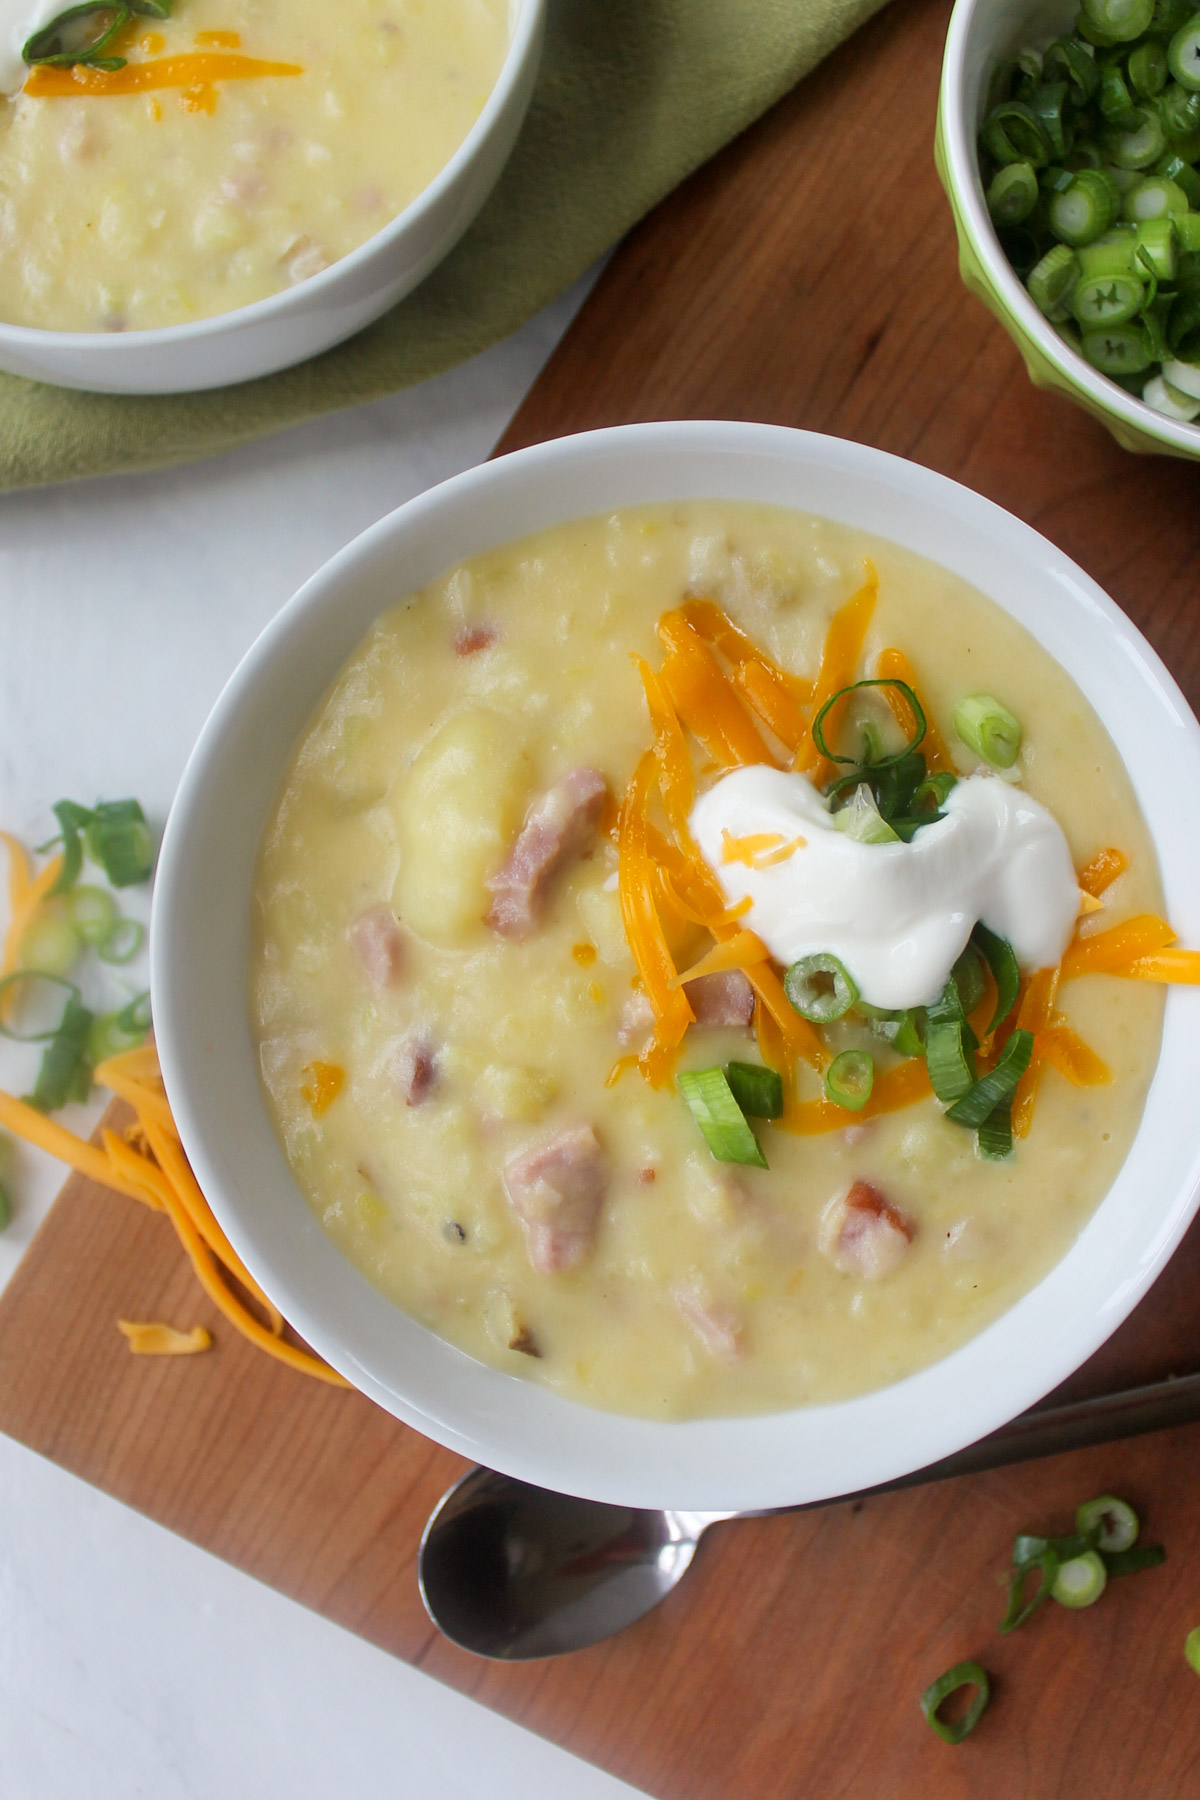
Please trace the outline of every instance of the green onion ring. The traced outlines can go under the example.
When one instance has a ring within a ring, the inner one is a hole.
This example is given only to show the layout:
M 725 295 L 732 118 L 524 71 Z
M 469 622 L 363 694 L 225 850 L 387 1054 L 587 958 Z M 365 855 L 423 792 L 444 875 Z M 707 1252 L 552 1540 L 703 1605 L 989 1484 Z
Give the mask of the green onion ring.
M 813 1023 L 830 1023 L 844 1016 L 856 1003 L 859 997 L 858 987 L 839 959 L 828 953 L 815 953 L 800 959 L 789 967 L 784 976 L 784 988 L 787 999 L 796 1011 Z M 826 978 L 833 986 L 828 986 L 821 978 Z
M 735 1098 L 724 1072 L 718 1067 L 703 1070 L 680 1072 L 676 1078 L 677 1086 L 716 1161 L 767 1168 L 768 1164 L 755 1136 Z
M 851 1048 L 840 1053 L 829 1066 L 825 1075 L 825 1088 L 829 1099 L 842 1108 L 854 1112 L 862 1111 L 869 1099 L 874 1085 L 875 1071 L 874 1059 L 864 1050 Z
M 818 751 L 830 761 L 842 764 L 857 765 L 857 758 L 838 755 L 829 750 L 824 738 L 823 723 L 831 708 L 848 694 L 863 688 L 888 687 L 899 689 L 912 709 L 917 726 L 915 734 L 909 743 L 900 751 L 870 766 L 873 771 L 893 766 L 919 747 L 926 734 L 927 726 L 926 717 L 914 691 L 906 682 L 893 678 L 871 678 L 858 681 L 840 689 L 825 702 L 812 723 L 812 737 Z
M 1085 1608 L 1095 1603 L 1101 1596 L 1107 1584 L 1108 1576 L 1104 1562 L 1096 1551 L 1090 1550 L 1059 1565 L 1051 1590 L 1051 1597 L 1060 1605 L 1073 1610 Z
M 19 984 L 29 982 L 50 984 L 66 990 L 69 1004 L 72 998 L 78 1003 L 82 997 L 76 985 L 59 976 L 34 970 L 18 970 L 0 980 L 0 999 L 9 990 Z M 61 1027 L 57 1026 L 42 1032 L 26 1034 L 14 1030 L 3 1021 L 2 1010 L 0 1010 L 0 1035 L 13 1041 L 31 1043 L 48 1042 L 55 1038 Z
M 779 1073 L 761 1064 L 750 1064 L 734 1061 L 725 1066 L 725 1076 L 734 1098 L 743 1113 L 750 1116 L 772 1119 L 781 1118 L 783 1111 L 783 1083 Z
M 959 1744 L 973 1731 L 990 1700 L 990 1683 L 987 1673 L 977 1661 L 963 1661 L 949 1669 L 928 1688 L 921 1698 L 920 1706 L 927 1723 L 942 1740 L 951 1745 Z M 977 1690 L 974 1698 L 961 1718 L 952 1723 L 940 1718 L 940 1708 L 949 1697 L 963 1688 L 972 1686 Z
M 82 4 L 71 5 L 26 40 L 22 50 L 22 58 L 28 65 L 62 67 L 83 64 L 110 70 L 125 66 L 125 58 L 103 56 L 103 51 L 129 22 L 132 16 L 131 7 L 122 0 L 83 0 Z M 109 23 L 99 25 L 96 35 L 73 50 L 63 48 L 62 29 L 68 22 L 94 15 L 109 15 Z
M 125 917 L 117 917 L 97 947 L 97 954 L 102 961 L 112 965 L 123 965 L 131 961 L 141 948 L 145 937 L 145 928 L 138 921 Z
M 1099 1528 L 1096 1546 L 1098 1550 L 1111 1552 L 1128 1550 L 1136 1543 L 1139 1532 L 1139 1521 L 1136 1512 L 1125 1502 L 1111 1495 L 1104 1495 L 1079 1505 L 1076 1515 L 1076 1525 L 1079 1532 L 1085 1534 Z

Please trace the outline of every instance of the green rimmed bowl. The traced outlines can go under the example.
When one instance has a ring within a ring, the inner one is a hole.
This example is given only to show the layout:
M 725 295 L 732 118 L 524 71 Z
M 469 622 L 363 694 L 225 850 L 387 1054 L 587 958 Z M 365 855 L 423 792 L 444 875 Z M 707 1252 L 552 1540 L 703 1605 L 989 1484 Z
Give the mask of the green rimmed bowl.
M 976 147 L 992 70 L 1026 45 L 1042 43 L 1069 29 L 1077 7 L 1049 0 L 956 0 L 948 31 L 940 89 L 935 152 L 938 171 L 951 205 L 958 236 L 961 275 L 966 286 L 985 303 L 1018 346 L 1033 384 L 1061 393 L 1101 421 L 1124 449 L 1200 460 L 1200 425 L 1171 420 L 1091 367 L 1058 333 L 1036 306 L 1005 256 L 987 212 Z

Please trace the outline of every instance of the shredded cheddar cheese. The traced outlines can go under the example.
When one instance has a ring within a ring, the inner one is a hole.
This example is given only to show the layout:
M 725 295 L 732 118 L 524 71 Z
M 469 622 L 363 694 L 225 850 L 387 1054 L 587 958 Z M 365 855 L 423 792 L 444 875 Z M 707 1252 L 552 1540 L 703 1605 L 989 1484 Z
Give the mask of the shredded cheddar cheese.
M 78 63 L 64 68 L 43 64 L 33 67 L 22 91 L 32 98 L 115 96 L 173 88 L 188 90 L 202 89 L 220 81 L 299 76 L 304 73 L 302 66 L 213 51 L 173 55 L 143 62 L 128 62 L 118 70 L 105 70 Z
M 196 1326 L 186 1333 L 160 1322 L 142 1322 L 118 1319 L 117 1328 L 127 1340 L 131 1353 L 138 1355 L 171 1356 L 191 1355 L 207 1351 L 212 1345 L 211 1335 L 204 1326 Z
M 302 1072 L 308 1079 L 302 1084 L 301 1091 L 315 1117 L 320 1117 L 332 1104 L 344 1086 L 345 1072 L 340 1066 L 319 1061 L 306 1065 Z
M 806 840 L 801 836 L 788 841 L 780 833 L 761 833 L 735 837 L 725 828 L 722 832 L 723 847 L 721 860 L 723 864 L 741 863 L 755 871 L 779 864 L 789 859 L 798 848 L 806 847 Z

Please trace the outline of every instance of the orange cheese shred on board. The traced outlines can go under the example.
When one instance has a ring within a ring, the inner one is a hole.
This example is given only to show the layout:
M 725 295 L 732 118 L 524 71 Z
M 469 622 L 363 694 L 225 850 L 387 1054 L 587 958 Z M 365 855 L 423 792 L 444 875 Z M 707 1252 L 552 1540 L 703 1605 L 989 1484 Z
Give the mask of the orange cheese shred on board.
M 1079 873 L 1077 878 L 1080 889 L 1097 900 L 1117 878 L 1126 871 L 1129 865 L 1127 857 L 1118 849 L 1110 847 L 1100 850 Z
M 301 76 L 305 72 L 301 66 L 215 51 L 185 53 L 142 62 L 128 62 L 118 70 L 107 71 L 79 64 L 64 68 L 42 65 L 33 68 L 22 91 L 32 98 L 54 98 L 109 97 L 174 88 L 193 90 L 224 81 Z
M 919 748 L 925 759 L 928 772 L 955 773 L 955 767 L 932 714 L 924 699 L 913 668 L 903 653 L 894 648 L 887 648 L 880 653 L 877 665 L 877 677 L 891 681 L 903 681 L 915 694 L 925 716 L 926 728 Z M 908 740 L 916 730 L 916 718 L 905 695 L 897 688 L 887 687 L 881 690 L 897 723 Z
M 100 1063 L 94 1077 L 134 1108 L 138 1120 L 133 1142 L 105 1128 L 100 1146 L 88 1142 L 14 1097 L 0 1091 L 0 1125 L 96 1182 L 167 1215 L 206 1294 L 239 1334 L 291 1368 L 338 1387 L 350 1385 L 318 1357 L 283 1337 L 284 1321 L 241 1262 L 212 1213 L 187 1162 L 165 1098 L 155 1047 L 151 1044 Z M 132 1334 L 168 1332 L 170 1327 L 126 1321 L 119 1326 L 131 1340 L 131 1349 L 140 1354 L 180 1354 L 181 1347 L 149 1348 L 134 1342 Z M 230 1277 L 265 1311 L 270 1324 L 262 1324 L 230 1284 Z M 198 1326 L 188 1347 L 193 1352 L 209 1347 L 196 1337 L 206 1329 Z
M 0 831 L 0 841 L 5 845 L 9 860 L 9 918 L 0 965 L 0 979 L 14 973 L 20 966 L 21 946 L 27 927 L 57 881 L 63 866 L 62 855 L 55 856 L 34 876 L 28 854 L 22 844 L 9 833 Z M 0 1019 L 8 1021 L 15 996 L 10 988 L 0 998 Z
M 833 615 L 826 637 L 812 701 L 813 718 L 841 690 L 852 683 L 861 657 L 865 636 L 875 609 L 878 583 L 874 566 L 867 560 L 865 585 Z M 828 780 L 834 766 L 819 752 L 810 730 L 805 737 L 794 763 L 796 768 L 808 774 L 818 788 Z M 827 743 L 833 744 L 844 708 L 844 701 L 831 709 L 823 722 L 822 731 Z
M 171 1356 L 192 1355 L 206 1351 L 212 1347 L 212 1336 L 204 1326 L 196 1326 L 186 1333 L 161 1322 L 142 1322 L 117 1319 L 117 1328 L 126 1339 L 132 1353 L 138 1355 Z

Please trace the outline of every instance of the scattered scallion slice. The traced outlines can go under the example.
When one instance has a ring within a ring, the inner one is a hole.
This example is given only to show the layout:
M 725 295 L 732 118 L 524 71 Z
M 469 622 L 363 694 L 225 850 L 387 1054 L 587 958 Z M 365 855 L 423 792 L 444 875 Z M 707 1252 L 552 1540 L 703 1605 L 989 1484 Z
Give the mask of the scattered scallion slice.
M 990 1683 L 987 1673 L 977 1661 L 963 1661 L 948 1670 L 927 1689 L 920 1701 L 922 1713 L 933 1731 L 945 1742 L 952 1745 L 960 1744 L 974 1729 L 990 1701 Z M 961 1717 L 953 1720 L 942 1719 L 941 1707 L 954 1693 L 973 1686 L 976 1694 Z
M 1166 1553 L 1162 1546 L 1137 1544 L 1126 1550 L 1101 1552 L 1108 1575 L 1112 1578 L 1141 1572 L 1161 1565 L 1166 1559 Z
M 796 1011 L 813 1023 L 830 1023 L 844 1016 L 858 1000 L 860 991 L 840 960 L 828 953 L 815 953 L 800 959 L 789 967 L 784 976 L 784 988 L 787 999 Z
M 1033 1033 L 1018 1028 L 1012 1033 L 993 1068 L 983 1076 L 951 1106 L 947 1115 L 957 1123 L 973 1128 L 981 1126 L 1001 1103 L 1010 1100 L 1030 1061 L 1033 1045 Z
M 65 910 L 83 942 L 97 947 L 106 941 L 117 920 L 116 906 L 110 894 L 105 890 L 93 885 L 82 884 L 72 887 L 65 900 Z
M 996 1161 L 1007 1159 L 1013 1152 L 1012 1105 L 1011 1098 L 997 1104 L 977 1129 L 977 1146 L 980 1154 L 985 1160 Z
M 1193 1671 L 1200 1675 L 1200 1626 L 1187 1633 L 1184 1646 L 1184 1657 Z
M 146 1041 L 147 1029 L 139 1024 L 130 1029 L 126 1008 L 95 1016 L 90 1029 L 87 1050 L 89 1060 L 94 1067 L 109 1058 L 140 1047 Z
M 983 972 L 983 960 L 978 949 L 970 941 L 953 965 L 951 976 L 957 990 L 963 1015 L 968 1016 L 973 1013 L 983 999 L 985 988 Z
M 16 993 L 16 1004 L 19 1010 L 27 1010 L 31 1005 L 39 1010 L 38 1001 L 48 999 L 39 991 L 43 989 L 60 989 L 77 1000 L 81 997 L 77 986 L 61 977 L 50 973 L 31 970 L 17 970 L 0 980 L 0 1000 L 8 992 Z M 30 1043 L 47 1042 L 53 1039 L 58 1029 L 57 1024 L 41 1030 L 22 1032 L 5 1022 L 3 1007 L 0 1007 L 0 1035 L 15 1041 Z
M 142 808 L 135 799 L 98 803 L 85 830 L 85 843 L 89 858 L 103 869 L 112 885 L 117 888 L 140 884 L 149 879 L 154 867 L 154 843 Z
M 992 767 L 1003 770 L 1011 768 L 1015 763 L 1021 746 L 1022 734 L 1020 723 L 1013 714 L 991 695 L 978 694 L 965 697 L 954 710 L 953 721 L 954 729 L 960 740 Z
M 767 1161 L 734 1095 L 724 1072 L 719 1067 L 705 1070 L 682 1072 L 677 1075 L 677 1086 L 702 1133 L 714 1158 L 719 1161 L 767 1168 Z
M 138 921 L 125 917 L 117 917 L 97 947 L 97 953 L 102 961 L 115 965 L 123 965 L 131 961 L 140 949 L 145 937 L 144 927 Z
M 1103 1495 L 1095 1499 L 1082 1503 L 1076 1512 L 1076 1526 L 1080 1533 L 1087 1534 L 1098 1528 L 1096 1549 L 1107 1552 L 1126 1551 L 1136 1543 L 1139 1531 L 1139 1521 L 1136 1513 L 1126 1502 L 1110 1495 Z
M 10 1196 L 4 1183 L 0 1181 L 0 1232 L 7 1228 L 12 1219 L 12 1206 Z
M 1008 1606 L 998 1629 L 1006 1635 L 1024 1626 L 1049 1597 L 1058 1571 L 1059 1559 L 1054 1550 L 1047 1545 L 1038 1556 L 1014 1565 L 1009 1582 Z M 1030 1593 L 1029 1580 L 1035 1575 L 1039 1578 L 1037 1587 Z
M 73 970 L 83 950 L 82 936 L 69 916 L 57 911 L 44 910 L 34 916 L 21 935 L 19 954 L 22 967 L 43 974 L 66 977 Z
M 1095 1603 L 1104 1591 L 1108 1577 L 1104 1562 L 1096 1551 L 1090 1550 L 1059 1564 L 1051 1590 L 1051 1597 L 1059 1604 L 1070 1609 L 1081 1609 Z
M 88 1046 L 94 1014 L 81 1002 L 76 992 L 72 992 L 68 997 L 58 1028 L 44 1051 L 34 1089 L 27 1099 L 29 1104 L 43 1112 L 55 1111 L 72 1101 L 86 1101 L 91 1088 L 91 1064 L 88 1057 Z
M 825 1075 L 825 1086 L 828 1097 L 839 1106 L 854 1112 L 861 1111 L 869 1099 L 874 1085 L 875 1069 L 874 1060 L 867 1051 L 852 1048 L 841 1052 L 830 1064 Z
M 772 1119 L 781 1118 L 783 1111 L 783 1084 L 779 1073 L 763 1065 L 732 1062 L 725 1066 L 725 1075 L 732 1094 L 742 1112 L 750 1116 Z

